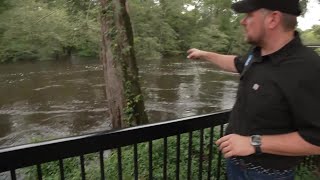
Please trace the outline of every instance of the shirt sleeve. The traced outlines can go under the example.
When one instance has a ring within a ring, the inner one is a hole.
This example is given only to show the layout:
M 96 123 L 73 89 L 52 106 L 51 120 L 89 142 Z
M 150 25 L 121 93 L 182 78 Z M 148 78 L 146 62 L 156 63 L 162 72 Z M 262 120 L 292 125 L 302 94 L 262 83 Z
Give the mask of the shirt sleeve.
M 234 63 L 234 64 L 236 68 L 238 73 L 241 74 L 244 69 L 245 65 L 245 61 L 243 57 L 239 56 L 237 56 L 236 58 L 235 56 Z
M 294 76 L 288 81 L 295 82 L 294 86 L 290 86 L 287 88 L 287 92 L 290 91 L 288 98 L 292 114 L 293 114 L 295 128 L 296 128 L 300 136 L 306 141 L 316 146 L 320 146 L 320 67 L 316 70 L 313 68 L 308 68 L 312 70 L 307 72 L 295 73 L 300 75 L 298 76 Z M 294 78 L 298 78 L 295 81 Z

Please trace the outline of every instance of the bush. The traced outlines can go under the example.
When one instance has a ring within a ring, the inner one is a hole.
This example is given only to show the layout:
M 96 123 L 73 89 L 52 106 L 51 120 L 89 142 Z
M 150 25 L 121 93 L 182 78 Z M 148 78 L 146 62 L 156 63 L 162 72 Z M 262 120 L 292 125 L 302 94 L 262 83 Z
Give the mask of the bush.
M 153 175 L 153 179 L 163 179 L 163 173 L 164 139 L 153 141 L 152 148 L 153 146 L 152 153 Z M 169 137 L 167 141 L 167 175 L 168 179 L 175 179 L 176 169 L 176 163 L 177 159 L 176 157 L 177 137 Z M 148 179 L 149 173 L 148 169 L 149 167 L 149 159 L 148 157 L 149 147 L 148 143 L 139 143 L 138 146 L 138 163 L 139 179 Z M 122 161 L 123 179 L 133 179 L 134 173 L 133 146 L 129 146 L 122 148 Z M 188 161 L 189 134 L 182 134 L 180 138 L 180 179 L 187 179 Z M 198 179 L 199 175 L 200 134 L 199 132 L 194 132 L 193 135 L 192 149 L 191 174 L 191 179 Z M 202 174 L 203 178 L 207 177 L 208 172 L 210 133 L 210 129 L 206 129 L 204 132 L 204 146 L 202 158 L 201 158 L 203 167 Z M 117 163 L 118 164 L 116 151 L 113 151 L 108 159 L 109 164 L 106 171 L 107 179 L 118 179 Z M 212 159 L 211 164 L 211 178 L 217 173 L 217 168 L 218 152 L 217 148 L 213 148 Z M 221 174 L 224 174 L 224 164 L 222 164 Z M 215 136 L 218 137 L 217 133 Z

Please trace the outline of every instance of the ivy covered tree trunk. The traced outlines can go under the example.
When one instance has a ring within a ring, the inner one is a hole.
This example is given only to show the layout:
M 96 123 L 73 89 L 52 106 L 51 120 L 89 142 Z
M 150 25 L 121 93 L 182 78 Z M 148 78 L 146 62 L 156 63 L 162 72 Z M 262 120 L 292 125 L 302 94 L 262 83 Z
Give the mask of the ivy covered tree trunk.
M 145 111 L 144 103 L 141 90 L 139 83 L 138 72 L 133 45 L 133 36 L 132 27 L 126 4 L 126 0 L 100 0 L 102 9 L 101 14 L 102 45 L 101 54 L 101 59 L 103 63 L 106 86 L 106 91 L 108 102 L 110 117 L 112 122 L 113 128 L 120 128 L 146 123 L 148 120 Z

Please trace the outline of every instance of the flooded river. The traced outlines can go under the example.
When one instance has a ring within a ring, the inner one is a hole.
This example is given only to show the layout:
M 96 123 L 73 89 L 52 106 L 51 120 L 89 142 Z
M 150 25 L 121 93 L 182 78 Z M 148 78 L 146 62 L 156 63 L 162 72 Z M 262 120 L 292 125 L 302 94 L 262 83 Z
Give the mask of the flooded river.
M 69 61 L 26 62 L 22 63 L 0 65 L 0 148 L 3 147 L 23 144 L 31 142 L 40 141 L 106 130 L 110 129 L 110 123 L 107 112 L 108 108 L 105 93 L 102 66 L 98 59 L 87 60 L 74 58 Z M 207 62 L 199 61 L 192 61 L 180 57 L 167 59 L 138 61 L 141 84 L 145 100 L 147 112 L 151 122 L 164 121 L 184 117 L 209 113 L 225 109 L 230 109 L 234 103 L 238 81 L 237 75 L 223 72 Z

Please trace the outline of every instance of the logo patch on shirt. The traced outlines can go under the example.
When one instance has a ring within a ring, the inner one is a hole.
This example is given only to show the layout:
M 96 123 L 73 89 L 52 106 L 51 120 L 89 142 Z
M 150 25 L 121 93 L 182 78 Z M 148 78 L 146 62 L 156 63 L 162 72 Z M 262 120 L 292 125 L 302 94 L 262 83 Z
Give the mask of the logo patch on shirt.
M 260 85 L 258 84 L 254 84 L 252 88 L 252 89 L 256 91 L 257 90 L 259 89 Z

